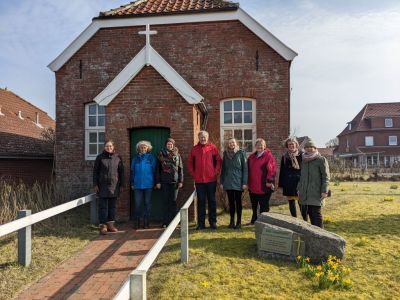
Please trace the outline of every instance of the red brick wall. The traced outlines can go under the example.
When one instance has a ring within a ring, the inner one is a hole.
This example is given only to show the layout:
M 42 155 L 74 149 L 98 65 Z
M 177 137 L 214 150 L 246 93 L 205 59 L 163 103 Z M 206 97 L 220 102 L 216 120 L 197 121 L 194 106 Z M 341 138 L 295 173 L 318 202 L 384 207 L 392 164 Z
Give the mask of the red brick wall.
M 207 127 L 213 142 L 217 142 L 220 134 L 219 106 L 221 100 L 232 97 L 248 97 L 256 100 L 257 112 L 257 136 L 266 139 L 268 145 L 279 160 L 280 150 L 280 143 L 289 133 L 289 71 L 290 63 L 286 61 L 238 21 L 168 25 L 151 26 L 159 33 L 151 38 L 152 45 L 177 72 L 196 90 L 202 95 L 209 112 Z M 123 28 L 101 29 L 56 73 L 56 107 L 57 131 L 56 154 L 57 161 L 56 172 L 58 182 L 67 182 L 76 192 L 76 196 L 88 193 L 91 186 L 91 174 L 93 162 L 84 160 L 84 104 L 92 101 L 144 46 L 145 38 L 136 33 L 145 27 L 125 27 Z M 106 138 L 113 138 L 125 159 L 128 173 L 129 137 L 129 128 L 148 126 L 161 126 L 170 127 L 172 135 L 177 141 L 185 160 L 195 137 L 192 135 L 198 130 L 193 113 L 193 106 L 188 104 L 151 68 L 146 68 L 132 81 L 106 109 Z M 121 199 L 121 211 L 126 209 L 127 191 Z M 259 55 L 259 70 L 256 70 L 256 51 Z M 187 180 L 185 185 L 189 191 L 193 187 Z M 82 80 L 79 71 L 80 61 L 82 61 Z
M 43 183 L 47 181 L 51 181 L 52 177 L 52 172 L 53 160 L 45 160 L 23 159 L 0 159 L 0 179 L 9 179 L 16 182 L 22 181 L 27 184 L 32 184 L 36 181 Z

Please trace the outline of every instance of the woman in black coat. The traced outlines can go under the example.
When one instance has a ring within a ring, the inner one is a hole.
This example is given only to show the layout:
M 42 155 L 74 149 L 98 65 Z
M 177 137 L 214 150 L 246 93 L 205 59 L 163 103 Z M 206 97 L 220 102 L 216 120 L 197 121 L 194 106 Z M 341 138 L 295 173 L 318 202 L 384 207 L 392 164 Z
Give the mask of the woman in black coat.
M 296 206 L 296 201 L 298 202 L 297 186 L 300 179 L 300 169 L 302 161 L 302 153 L 298 150 L 299 146 L 298 141 L 294 138 L 287 138 L 284 143 L 286 150 L 286 152 L 282 155 L 280 167 L 279 184 L 278 186 L 283 189 L 283 195 L 287 197 L 289 204 L 289 208 L 290 212 L 293 217 L 297 217 Z
M 118 232 L 114 225 L 115 221 L 116 205 L 117 198 L 122 190 L 124 183 L 124 169 L 122 159 L 115 151 L 113 141 L 109 140 L 104 145 L 104 151 L 96 157 L 93 170 L 93 181 L 94 189 L 98 196 L 99 206 L 99 228 L 100 234 L 107 234 L 107 232 Z

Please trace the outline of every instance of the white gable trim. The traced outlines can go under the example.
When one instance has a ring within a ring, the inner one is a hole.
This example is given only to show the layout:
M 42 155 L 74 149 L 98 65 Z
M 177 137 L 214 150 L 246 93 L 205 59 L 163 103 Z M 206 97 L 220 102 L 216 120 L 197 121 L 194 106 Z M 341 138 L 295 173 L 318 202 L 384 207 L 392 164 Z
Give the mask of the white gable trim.
M 204 98 L 186 82 L 157 52 L 154 48 L 149 45 L 143 48 L 128 64 L 109 84 L 103 91 L 94 98 L 94 101 L 101 105 L 107 106 L 141 70 L 145 65 L 149 65 L 153 66 L 155 70 L 159 72 L 162 77 L 186 100 L 190 104 L 199 104 Z M 146 56 L 146 48 L 148 48 L 151 59 L 149 63 L 147 63 Z
M 188 14 L 163 16 L 141 17 L 114 19 L 95 19 L 56 59 L 51 62 L 48 66 L 52 71 L 58 71 L 85 43 L 101 28 L 125 27 L 136 26 L 143 26 L 147 24 L 153 25 L 174 24 L 208 22 L 238 20 L 284 58 L 289 61 L 293 60 L 298 54 L 288 47 L 255 20 L 243 10 L 239 8 L 238 10 L 233 11 L 206 13 Z

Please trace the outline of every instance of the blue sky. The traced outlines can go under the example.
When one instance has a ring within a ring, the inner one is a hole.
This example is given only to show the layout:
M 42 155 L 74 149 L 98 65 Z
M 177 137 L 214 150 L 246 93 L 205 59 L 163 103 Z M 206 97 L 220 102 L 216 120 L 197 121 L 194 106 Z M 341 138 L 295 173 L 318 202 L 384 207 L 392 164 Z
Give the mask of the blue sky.
M 313 137 L 319 146 L 323 146 L 329 139 L 334 138 L 366 103 L 400 101 L 400 1 L 388 0 L 285 0 L 241 0 L 240 6 L 287 45 L 300 55 L 293 60 L 291 72 L 292 93 L 291 124 L 293 134 L 306 135 Z M 53 73 L 46 66 L 69 45 L 90 23 L 92 18 L 100 12 L 126 4 L 130 0 L 16 0 L 12 1 L 0 0 L 0 87 L 7 87 L 19 95 L 55 117 L 55 79 Z

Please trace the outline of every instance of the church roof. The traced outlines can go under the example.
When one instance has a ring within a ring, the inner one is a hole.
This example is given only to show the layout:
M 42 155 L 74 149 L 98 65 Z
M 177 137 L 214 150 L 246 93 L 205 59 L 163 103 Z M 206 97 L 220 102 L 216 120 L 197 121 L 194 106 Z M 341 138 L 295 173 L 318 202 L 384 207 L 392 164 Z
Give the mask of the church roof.
M 235 3 L 221 0 L 151 0 L 143 1 L 134 2 L 120 8 L 103 13 L 103 16 L 93 19 L 91 24 L 55 59 L 47 66 L 53 71 L 58 71 L 83 45 L 95 35 L 97 31 L 103 28 L 130 27 L 133 26 L 177 24 L 213 22 L 237 20 L 241 23 L 284 58 L 288 61 L 292 61 L 298 54 L 291 49 L 249 15 Z M 146 9 L 142 9 L 140 14 L 128 14 L 129 8 L 135 4 L 139 7 L 143 3 L 158 3 L 161 1 L 176 3 L 181 3 L 182 7 L 188 7 L 187 10 L 180 10 L 175 13 L 163 12 L 156 12 L 148 13 Z M 200 13 L 191 13 L 196 11 L 196 6 L 191 6 L 186 3 L 206 3 L 215 3 L 209 8 L 198 8 Z M 118 18 L 118 13 L 123 14 Z M 221 7 L 215 4 L 220 3 Z M 110 16 L 105 16 L 107 12 Z
M 51 144 L 43 138 L 42 132 L 47 128 L 55 129 L 55 121 L 50 117 L 46 113 L 9 90 L 0 88 L 0 138 L 2 141 L 2 146 L 0 149 L 0 157 L 53 157 L 53 148 Z
M 236 10 L 239 8 L 239 4 L 223 0 L 138 0 L 114 9 L 100 13 L 98 18 L 132 17 L 137 16 L 137 17 L 155 14 L 159 15 L 164 14 L 193 13 L 217 11 Z

